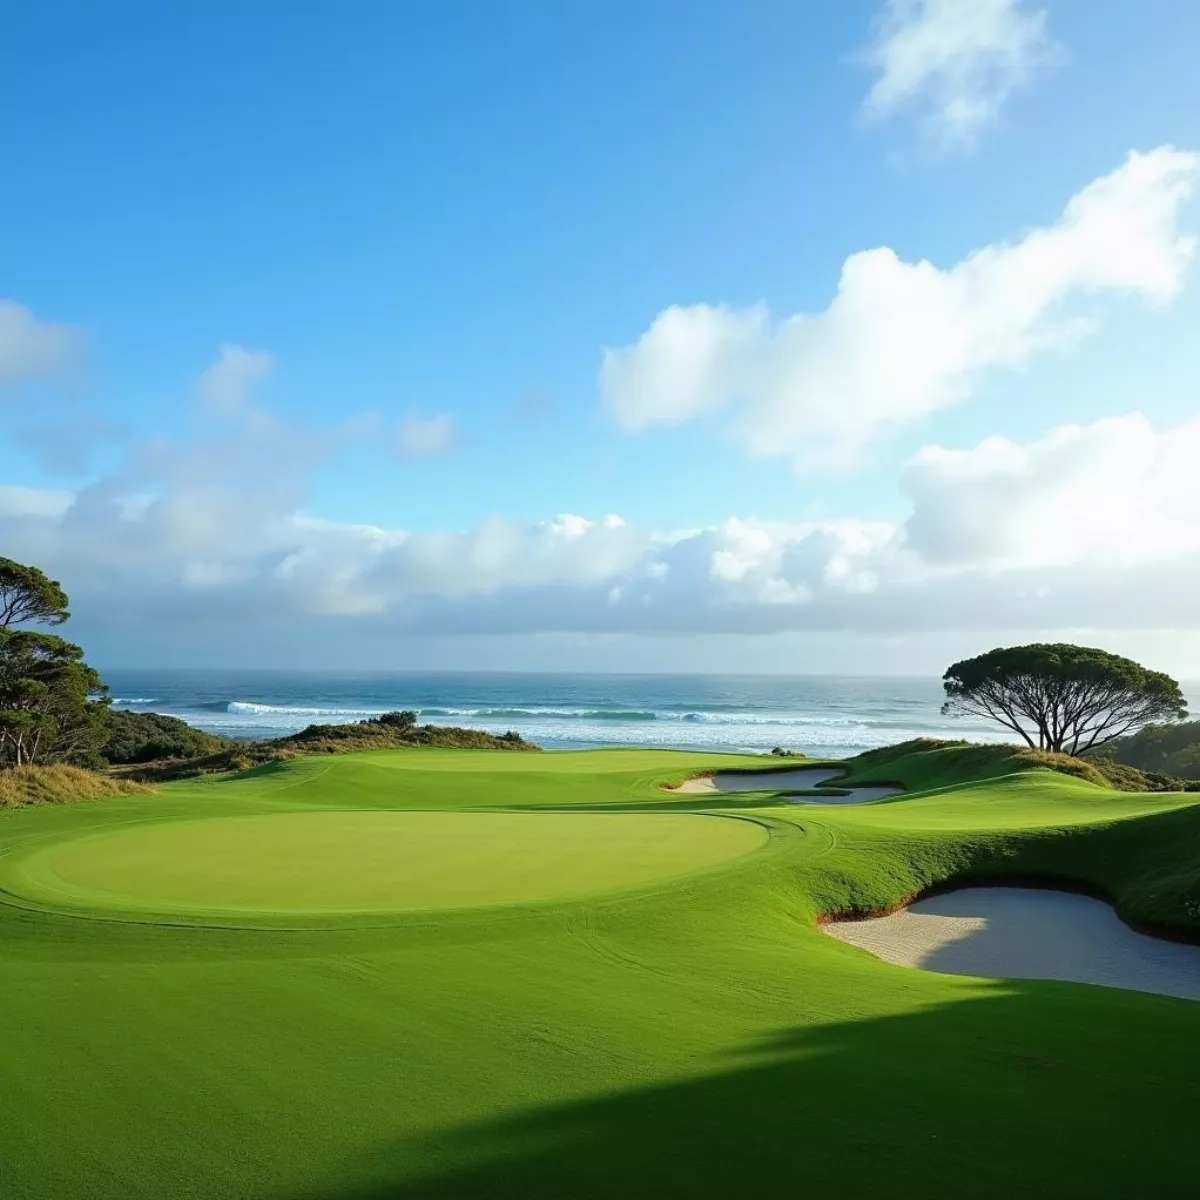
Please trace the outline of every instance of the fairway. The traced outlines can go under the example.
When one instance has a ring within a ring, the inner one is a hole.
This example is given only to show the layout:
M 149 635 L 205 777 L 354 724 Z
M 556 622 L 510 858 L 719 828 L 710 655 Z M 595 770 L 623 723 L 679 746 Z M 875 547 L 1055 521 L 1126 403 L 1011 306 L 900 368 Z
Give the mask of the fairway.
M 728 1196 L 1010 1200 L 1013 1195 L 1172 1200 L 1194 1194 L 1194 1114 L 1200 1107 L 1200 1002 L 1109 987 L 911 971 L 827 935 L 817 925 L 832 913 L 886 912 L 935 884 L 1041 878 L 1104 895 L 1135 925 L 1200 939 L 1200 809 L 1193 795 L 1123 793 L 1044 769 L 1016 770 L 988 749 L 946 746 L 848 766 L 839 786 L 906 789 L 872 804 L 799 804 L 767 773 L 750 792 L 691 794 L 665 790 L 691 777 L 777 765 L 764 757 L 627 750 L 526 754 L 428 748 L 298 758 L 253 770 L 181 781 L 152 793 L 0 812 L 0 1125 L 0 1195 L 10 1200 L 508 1200 L 542 1197 L 725 1200 Z
M 290 813 L 155 824 L 76 840 L 28 859 L 21 871 L 26 896 L 68 903 L 186 912 L 372 912 L 439 909 L 549 900 L 633 886 L 702 869 L 755 850 L 767 841 L 767 829 L 752 821 L 706 816 L 650 814 L 369 812 Z

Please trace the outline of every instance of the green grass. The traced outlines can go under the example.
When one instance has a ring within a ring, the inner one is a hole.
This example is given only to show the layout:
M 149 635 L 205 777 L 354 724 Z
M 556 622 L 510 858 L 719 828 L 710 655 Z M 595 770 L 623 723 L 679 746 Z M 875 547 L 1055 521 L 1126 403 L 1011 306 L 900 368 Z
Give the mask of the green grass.
M 538 1197 L 1182 1197 L 1194 1194 L 1193 1118 L 1200 1101 L 1200 1004 L 1072 984 L 979 980 L 896 969 L 820 933 L 814 922 L 831 910 L 885 908 L 947 879 L 1037 875 L 1106 893 L 1130 919 L 1200 938 L 1200 812 L 1194 796 L 1120 793 L 1048 770 L 945 748 L 852 765 L 852 780 L 899 779 L 913 795 L 860 808 L 775 804 L 770 794 L 670 796 L 659 785 L 720 767 L 763 765 L 762 759 L 647 751 L 522 755 L 428 749 L 297 759 L 234 775 L 167 785 L 157 794 L 0 813 L 0 965 L 0 1195 L 15 1200 L 250 1200 L 473 1200 Z M 254 831 L 260 882 L 226 840 L 238 886 L 270 888 L 242 900 L 277 903 L 299 829 L 309 867 L 356 888 L 388 887 L 392 909 L 348 913 L 310 929 L 279 910 L 228 922 L 229 883 L 213 877 L 212 846 L 238 824 Z M 412 857 L 428 902 L 439 889 L 490 888 L 501 905 L 431 909 L 399 894 L 414 884 L 352 867 L 406 854 L 400 834 L 432 819 L 445 831 L 480 827 Z M 689 836 L 744 826 L 770 830 L 768 845 L 717 862 L 689 857 Z M 38 897 L 28 885 L 40 862 L 94 893 L 91 900 Z M 142 902 L 97 900 L 123 856 L 134 856 Z M 202 888 L 187 919 L 153 908 L 182 885 Z M 612 884 L 623 859 L 650 848 L 652 873 Z M 432 866 L 448 849 L 463 856 L 442 873 Z M 532 877 L 559 890 L 517 895 Z
M 6 886 L 19 895 L 84 909 L 109 908 L 221 917 L 241 913 L 298 913 L 308 917 L 531 903 L 630 887 L 716 865 L 767 844 L 767 829 L 751 821 L 701 815 L 558 813 L 389 812 L 353 810 L 213 818 L 141 825 L 61 843 L 22 860 L 5 874 Z

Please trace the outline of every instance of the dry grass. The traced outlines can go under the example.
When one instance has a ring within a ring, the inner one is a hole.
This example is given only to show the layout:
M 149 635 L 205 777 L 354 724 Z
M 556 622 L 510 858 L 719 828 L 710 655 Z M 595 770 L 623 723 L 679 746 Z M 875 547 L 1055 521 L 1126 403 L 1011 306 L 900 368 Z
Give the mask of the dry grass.
M 77 767 L 58 764 L 54 765 L 14 767 L 0 770 L 0 808 L 13 808 L 40 804 L 69 803 L 153 791 L 147 785 L 129 780 L 115 778 Z

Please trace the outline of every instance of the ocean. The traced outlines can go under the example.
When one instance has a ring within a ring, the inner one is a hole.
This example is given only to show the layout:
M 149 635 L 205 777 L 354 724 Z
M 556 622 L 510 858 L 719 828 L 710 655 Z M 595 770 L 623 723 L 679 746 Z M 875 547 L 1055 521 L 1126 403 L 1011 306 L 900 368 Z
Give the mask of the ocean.
M 549 750 L 627 745 L 732 751 L 768 751 L 776 747 L 823 756 L 842 756 L 924 735 L 1000 741 L 1003 731 L 984 723 L 941 717 L 941 684 L 934 678 L 778 676 L 412 673 L 345 674 L 310 671 L 169 670 L 113 670 L 103 671 L 117 709 L 170 714 L 213 733 L 240 738 L 270 738 L 293 733 L 311 723 L 347 723 L 396 709 L 416 709 L 422 723 L 459 725 L 496 732 L 513 730 Z

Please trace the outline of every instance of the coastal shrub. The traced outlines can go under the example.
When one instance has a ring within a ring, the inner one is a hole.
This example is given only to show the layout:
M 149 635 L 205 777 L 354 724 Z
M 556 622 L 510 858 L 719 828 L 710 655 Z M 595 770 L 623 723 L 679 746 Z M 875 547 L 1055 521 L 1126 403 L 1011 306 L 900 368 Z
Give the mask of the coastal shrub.
M 417 720 L 417 712 L 410 710 L 404 710 L 384 713 L 377 719 L 379 724 L 405 730 L 415 727 Z
M 11 808 L 42 804 L 67 803 L 148 792 L 152 790 L 143 784 L 64 764 L 14 766 L 0 772 L 0 808 Z
M 197 729 L 178 718 L 161 714 L 112 711 L 108 714 L 108 734 L 99 751 L 101 757 L 110 764 L 132 764 L 168 759 L 192 758 L 216 753 L 232 744 L 229 740 Z
M 1183 779 L 1200 780 L 1200 720 L 1177 723 L 1149 725 L 1135 733 L 1115 740 L 1105 748 L 1105 755 L 1114 761 L 1147 771 L 1159 772 Z
M 227 741 L 221 750 L 198 757 L 169 761 L 127 765 L 118 769 L 127 778 L 161 781 L 260 767 L 306 754 L 338 754 L 360 750 L 406 748 L 422 746 L 513 751 L 538 751 L 540 747 L 524 739 L 514 730 L 498 736 L 478 730 L 430 725 L 417 726 L 406 721 L 385 718 L 406 717 L 408 713 L 388 714 L 348 724 L 315 724 L 287 737 L 264 741 Z
M 416 745 L 475 748 L 538 749 L 513 730 L 499 736 L 482 731 L 450 726 L 416 725 L 416 714 L 410 711 L 388 713 L 349 724 L 313 724 L 294 734 L 271 743 L 278 746 L 301 745 L 306 752 L 336 752 L 344 749 Z

